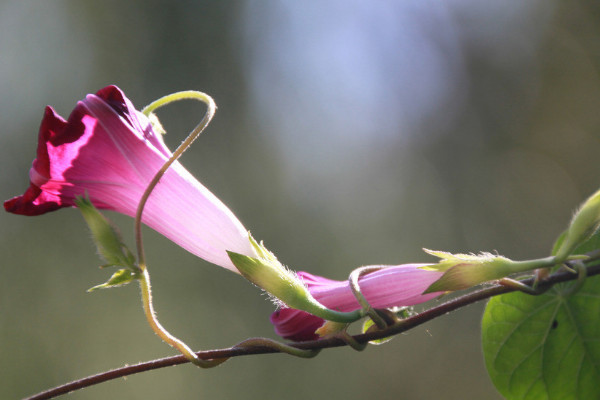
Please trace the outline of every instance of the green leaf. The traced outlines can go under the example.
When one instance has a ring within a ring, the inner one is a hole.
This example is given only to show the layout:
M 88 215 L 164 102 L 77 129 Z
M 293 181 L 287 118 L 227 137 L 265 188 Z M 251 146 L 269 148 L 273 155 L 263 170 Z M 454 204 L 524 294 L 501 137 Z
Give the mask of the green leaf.
M 89 293 L 98 289 L 104 289 L 116 287 L 124 285 L 129 283 L 134 280 L 138 278 L 137 274 L 128 269 L 120 269 L 112 275 L 108 281 L 102 284 L 95 286 L 87 290 Z
M 92 234 L 92 236 L 101 257 L 107 261 L 107 266 L 116 266 L 125 267 L 133 271 L 137 271 L 136 260 L 134 255 L 127 247 L 123 241 L 118 231 L 94 206 L 89 199 L 79 197 L 74 201 L 81 212 Z
M 600 311 L 600 280 L 592 278 L 587 280 L 581 289 L 571 296 L 567 295 L 571 283 L 556 285 L 547 293 L 539 296 L 532 296 L 517 292 L 495 297 L 489 301 L 484 314 L 482 325 L 483 350 L 488 373 L 499 392 L 508 399 L 539 400 L 600 399 Z

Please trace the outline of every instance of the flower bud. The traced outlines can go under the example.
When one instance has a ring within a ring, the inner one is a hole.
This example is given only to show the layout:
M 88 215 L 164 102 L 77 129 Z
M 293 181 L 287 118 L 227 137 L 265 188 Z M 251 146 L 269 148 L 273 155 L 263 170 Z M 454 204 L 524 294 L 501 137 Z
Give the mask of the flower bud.
M 359 285 L 362 293 L 372 307 L 382 309 L 416 305 L 423 303 L 439 296 L 443 292 L 423 294 L 423 291 L 441 276 L 443 272 L 422 269 L 426 264 L 385 265 L 373 266 L 381 268 L 359 277 Z M 326 323 L 325 318 L 292 308 L 281 308 L 273 313 L 270 319 L 278 335 L 284 338 L 296 341 L 315 340 L 321 335 L 325 335 L 333 332 L 341 326 L 334 323 Z M 311 274 L 300 270 L 297 275 L 305 284 L 313 297 L 326 307 L 345 312 L 361 309 L 361 305 L 352 291 L 348 280 L 338 281 Z
M 487 281 L 502 278 L 512 273 L 511 265 L 513 261 L 501 256 L 495 256 L 489 253 L 482 253 L 478 255 L 472 254 L 453 254 L 442 251 L 436 251 L 425 249 L 425 252 L 442 259 L 437 264 L 424 267 L 422 268 L 445 272 L 438 280 L 431 284 L 424 293 L 459 290 L 468 288 Z
M 485 282 L 504 278 L 512 274 L 550 266 L 555 264 L 555 257 L 550 257 L 542 259 L 525 261 L 514 261 L 502 256 L 485 253 L 480 253 L 479 255 L 469 254 L 452 254 L 447 252 L 424 249 L 424 251 L 442 259 L 436 264 L 423 267 L 423 269 L 444 272 L 440 278 L 428 287 L 424 293 L 428 293 L 444 291 L 453 291 L 465 289 Z
M 276 298 L 291 308 L 306 309 L 309 304 L 315 302 L 306 287 L 296 275 L 277 261 L 261 258 L 255 258 L 228 251 L 229 256 L 232 262 L 244 277 Z
M 298 275 L 281 264 L 277 259 L 274 254 L 267 250 L 262 243 L 258 243 L 248 234 L 254 252 L 259 256 L 255 258 L 229 251 L 227 252 L 232 262 L 244 277 L 267 292 L 286 306 L 307 312 L 326 320 L 344 323 L 350 323 L 360 319 L 363 315 L 360 311 L 342 312 L 330 309 L 318 302 Z
M 587 240 L 600 226 L 600 191 L 598 191 L 587 199 L 573 217 L 563 240 L 556 254 L 557 261 L 561 262 L 567 259 L 577 247 Z

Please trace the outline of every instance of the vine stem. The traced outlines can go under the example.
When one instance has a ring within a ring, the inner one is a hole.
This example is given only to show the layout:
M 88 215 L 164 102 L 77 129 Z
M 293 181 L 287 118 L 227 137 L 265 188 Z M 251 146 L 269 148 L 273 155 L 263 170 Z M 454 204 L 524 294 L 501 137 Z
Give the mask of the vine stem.
M 216 105 L 212 97 L 204 93 L 196 91 L 182 91 L 165 96 L 156 100 L 144 108 L 141 112 L 148 116 L 157 109 L 172 102 L 189 99 L 194 99 L 202 102 L 206 104 L 207 110 L 203 118 L 193 130 L 179 146 L 172 155 L 157 172 L 147 187 L 140 200 L 137 209 L 135 219 L 135 234 L 136 246 L 138 254 L 138 260 L 142 269 L 146 268 L 141 227 L 143 210 L 148 199 L 151 193 L 169 167 L 183 154 L 205 129 L 212 119 L 216 111 Z
M 414 328 L 436 318 L 463 307 L 502 294 L 517 291 L 517 289 L 498 284 L 494 284 L 434 306 L 420 313 L 402 320 L 384 329 L 352 336 L 356 343 L 366 343 L 370 341 L 396 335 Z M 186 363 L 190 361 L 184 356 L 180 355 L 149 361 L 104 372 L 77 380 L 48 390 L 29 397 L 23 400 L 47 400 L 77 390 L 115 379 L 143 372 Z M 227 358 L 260 354 L 281 353 L 283 350 L 272 347 L 254 346 L 245 347 L 241 345 L 223 349 L 203 351 L 195 354 L 200 358 L 206 360 Z M 311 341 L 290 344 L 291 347 L 303 350 L 318 350 L 328 348 L 347 346 L 347 341 L 334 336 Z M 565 270 L 561 270 L 537 282 L 540 287 L 550 287 L 556 284 L 578 279 L 578 275 Z M 593 265 L 586 268 L 588 277 L 600 275 L 600 264 L 594 265 L 599 261 L 590 259 L 586 262 Z M 531 285 L 534 281 L 533 277 L 520 282 Z
M 139 202 L 136 213 L 134 226 L 136 246 L 138 255 L 139 283 L 141 290 L 142 300 L 145 316 L 151 328 L 161 339 L 180 352 L 192 363 L 203 368 L 209 368 L 224 362 L 227 358 L 206 360 L 200 358 L 183 342 L 168 332 L 159 322 L 154 311 L 151 292 L 150 278 L 146 263 L 141 229 L 143 210 L 153 190 L 171 165 L 185 152 L 209 124 L 216 111 L 216 105 L 213 99 L 207 94 L 196 91 L 182 91 L 162 97 L 145 107 L 142 111 L 144 115 L 148 116 L 161 107 L 176 101 L 191 99 L 198 100 L 206 104 L 207 110 L 201 121 L 178 147 L 169 159 L 162 165 L 148 185 Z
M 143 307 L 146 318 L 153 331 L 164 341 L 184 355 L 186 359 L 198 366 L 205 368 L 210 368 L 218 365 L 226 361 L 228 358 L 205 360 L 201 359 L 182 341 L 171 334 L 161 325 L 156 316 L 153 306 L 151 292 L 150 277 L 146 267 L 141 272 L 140 276 L 138 279 L 141 291 Z

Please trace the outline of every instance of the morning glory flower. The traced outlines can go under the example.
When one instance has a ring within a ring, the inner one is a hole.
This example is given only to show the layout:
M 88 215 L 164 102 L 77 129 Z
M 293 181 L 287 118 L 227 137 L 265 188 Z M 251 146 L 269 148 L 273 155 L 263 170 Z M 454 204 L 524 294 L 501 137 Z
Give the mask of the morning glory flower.
M 25 215 L 39 215 L 65 207 L 73 207 L 77 197 L 87 196 L 96 207 L 111 210 L 134 217 L 140 199 L 149 182 L 171 155 L 160 134 L 155 133 L 149 119 L 135 108 L 117 86 L 108 86 L 78 102 L 66 121 L 48 105 L 40 127 L 37 154 L 29 173 L 30 185 L 23 195 L 4 202 L 5 211 Z M 143 212 L 142 222 L 192 253 L 210 262 L 238 273 L 226 251 L 254 257 L 255 253 L 251 245 L 247 231 L 233 213 L 215 196 L 192 176 L 179 162 L 175 162 L 167 171 L 151 194 Z
M 388 266 L 363 276 L 359 280 L 361 291 L 372 307 L 380 309 L 414 305 L 422 303 L 439 296 L 442 292 L 422 294 L 431 284 L 442 276 L 443 272 L 429 270 L 421 268 L 430 264 L 406 264 L 395 266 Z M 301 271 L 296 274 L 303 280 L 312 296 L 323 305 L 331 309 L 346 312 L 362 308 L 350 289 L 349 282 L 332 280 Z M 284 338 L 296 341 L 314 340 L 320 337 L 314 332 L 324 324 L 325 320 L 303 311 L 290 308 L 283 308 L 274 312 L 270 318 L 277 334 Z

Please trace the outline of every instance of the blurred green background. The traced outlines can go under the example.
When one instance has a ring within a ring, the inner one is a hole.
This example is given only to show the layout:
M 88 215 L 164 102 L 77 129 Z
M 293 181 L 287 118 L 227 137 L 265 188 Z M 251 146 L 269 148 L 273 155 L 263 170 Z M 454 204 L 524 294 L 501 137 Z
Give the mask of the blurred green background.
M 0 45 L 1 197 L 7 199 L 25 191 L 44 105 L 50 104 L 66 118 L 78 99 L 108 84 L 118 84 L 139 108 L 162 95 L 191 88 L 212 94 L 220 108 L 213 123 L 181 162 L 236 213 L 241 221 L 289 266 L 341 280 L 359 265 L 434 261 L 421 251 L 422 247 L 458 252 L 496 251 L 514 259 L 545 256 L 577 205 L 600 185 L 597 163 L 600 152 L 600 5 L 594 1 L 481 2 L 474 0 L 377 2 L 339 1 L 313 2 L 283 1 L 6 1 L 0 2 Z M 107 279 L 79 212 L 67 209 L 34 218 L 0 214 L 0 366 L 0 399 L 18 398 L 103 370 L 174 354 L 146 325 L 135 286 L 87 294 L 86 289 Z M 93 387 L 68 396 L 72 399 L 232 399 L 361 399 L 500 398 L 485 374 L 479 340 L 482 303 L 444 317 L 360 354 L 349 349 L 330 349 L 311 361 L 276 355 L 238 358 L 209 371 L 187 365 L 154 371 Z M 196 349 L 227 347 L 250 336 L 274 336 L 268 318 L 274 307 L 258 290 L 234 274 L 201 261 L 148 229 L 144 235 L 158 314 L 165 326 Z M 161 109 L 159 115 L 168 132 L 167 142 L 173 149 L 200 118 L 204 110 L 192 102 Z M 132 244 L 132 219 L 109 214 Z

